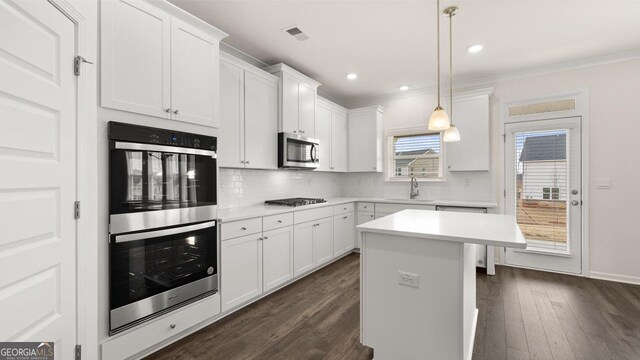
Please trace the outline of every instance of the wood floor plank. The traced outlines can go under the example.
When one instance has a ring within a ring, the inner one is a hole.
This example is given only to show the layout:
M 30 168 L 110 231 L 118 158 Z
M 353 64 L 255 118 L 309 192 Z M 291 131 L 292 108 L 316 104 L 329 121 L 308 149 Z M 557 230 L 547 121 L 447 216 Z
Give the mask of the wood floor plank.
M 498 266 L 495 277 L 477 273 L 477 305 L 479 312 L 472 360 L 538 360 L 542 359 L 615 360 L 640 360 L 640 338 L 638 332 L 640 313 L 640 286 L 600 281 L 571 276 Z M 249 360 L 266 359 L 317 360 L 373 360 L 373 350 L 359 343 L 359 254 L 352 254 L 320 270 L 149 356 L 150 360 Z

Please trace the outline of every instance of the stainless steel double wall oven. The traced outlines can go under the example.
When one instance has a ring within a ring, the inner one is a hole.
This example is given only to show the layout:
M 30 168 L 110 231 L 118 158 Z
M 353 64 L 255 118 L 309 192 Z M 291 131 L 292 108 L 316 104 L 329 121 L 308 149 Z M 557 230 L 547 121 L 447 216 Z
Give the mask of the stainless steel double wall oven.
M 213 137 L 153 128 L 109 122 L 110 165 L 109 170 L 110 225 L 109 252 L 110 334 L 116 333 L 172 309 L 218 292 L 218 247 L 216 222 L 217 214 L 217 139 Z

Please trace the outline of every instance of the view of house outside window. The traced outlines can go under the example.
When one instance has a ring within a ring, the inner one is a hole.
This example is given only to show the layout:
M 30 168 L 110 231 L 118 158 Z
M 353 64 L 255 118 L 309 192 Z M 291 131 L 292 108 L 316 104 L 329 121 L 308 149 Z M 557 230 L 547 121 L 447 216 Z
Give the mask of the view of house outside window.
M 396 136 L 390 136 L 389 140 L 392 145 L 391 151 L 389 177 L 392 178 L 408 178 L 412 176 L 419 178 L 423 178 L 438 179 L 443 177 L 443 168 L 441 152 L 442 144 L 440 133 L 421 133 L 417 134 Z

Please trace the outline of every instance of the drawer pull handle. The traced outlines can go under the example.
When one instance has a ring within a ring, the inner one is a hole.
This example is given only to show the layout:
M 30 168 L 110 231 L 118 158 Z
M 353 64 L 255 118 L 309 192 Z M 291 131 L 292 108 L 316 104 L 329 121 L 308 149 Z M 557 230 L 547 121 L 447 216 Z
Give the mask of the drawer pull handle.
M 343 219 L 347 219 L 348 217 L 349 216 L 344 216 Z
M 264 240 L 267 240 L 269 238 L 265 236 L 266 237 L 261 238 Z
M 282 220 L 277 220 L 278 223 L 282 223 Z
M 257 239 L 259 240 L 263 240 L 265 238 L 261 237 L 259 238 Z
M 241 227 L 242 232 L 243 231 L 247 230 L 247 228 L 245 227 Z
M 173 329 L 175 329 L 176 325 L 174 324 L 170 324 L 170 328 Z

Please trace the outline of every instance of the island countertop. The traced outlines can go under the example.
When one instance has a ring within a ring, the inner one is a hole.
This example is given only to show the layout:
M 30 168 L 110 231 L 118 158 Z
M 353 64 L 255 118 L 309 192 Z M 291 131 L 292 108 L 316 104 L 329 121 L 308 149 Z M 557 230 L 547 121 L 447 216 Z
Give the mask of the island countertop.
M 414 237 L 437 240 L 450 241 L 516 248 L 526 248 L 526 241 L 513 215 L 466 213 L 408 209 L 359 225 L 355 228 L 360 232 L 367 232 Z

